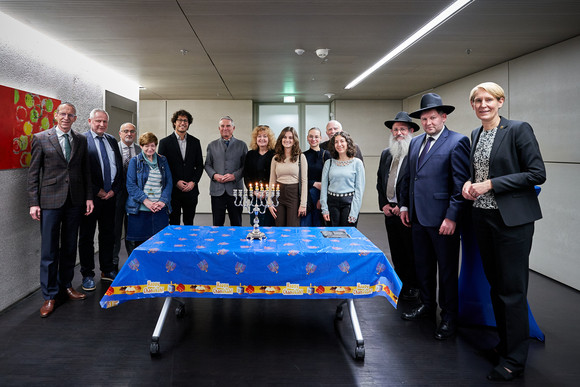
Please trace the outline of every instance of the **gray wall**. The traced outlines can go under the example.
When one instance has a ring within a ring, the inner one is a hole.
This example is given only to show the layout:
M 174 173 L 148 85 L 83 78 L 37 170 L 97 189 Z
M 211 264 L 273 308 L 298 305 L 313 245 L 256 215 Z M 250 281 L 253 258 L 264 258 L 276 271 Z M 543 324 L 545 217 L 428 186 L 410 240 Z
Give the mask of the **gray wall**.
M 26 193 L 27 169 L 16 169 L 12 170 L 0 170 L 0 245 L 0 268 L 0 311 L 39 288 L 39 266 L 40 234 L 39 223 L 30 219 Z M 80 131 L 88 130 L 87 118 L 92 108 L 104 106 L 104 86 L 98 82 L 88 80 L 80 73 L 66 71 L 59 68 L 20 47 L 14 47 L 8 36 L 0 36 L 0 84 L 6 86 L 60 99 L 74 103 L 77 108 L 78 119 L 73 128 Z

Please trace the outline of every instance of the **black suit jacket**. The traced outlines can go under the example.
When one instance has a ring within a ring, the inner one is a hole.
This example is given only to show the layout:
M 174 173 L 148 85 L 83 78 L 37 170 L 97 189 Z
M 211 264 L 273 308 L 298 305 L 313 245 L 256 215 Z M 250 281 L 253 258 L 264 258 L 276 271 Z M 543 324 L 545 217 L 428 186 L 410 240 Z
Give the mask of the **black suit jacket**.
M 161 140 L 159 144 L 158 153 L 166 157 L 172 174 L 173 186 L 172 194 L 199 196 L 199 191 L 198 184 L 204 169 L 201 146 L 200 141 L 192 135 L 186 134 L 186 142 L 187 140 L 185 159 L 183 159 L 175 132 Z M 196 184 L 190 192 L 184 192 L 177 188 L 176 184 L 180 180 L 187 182 L 192 181 Z
M 385 205 L 389 203 L 386 193 L 388 179 L 389 179 L 391 163 L 392 163 L 392 156 L 390 152 L 390 147 L 382 151 L 377 174 L 377 182 L 376 186 L 378 194 L 379 208 L 381 211 Z M 399 198 L 399 194 L 398 190 L 401 179 L 405 169 L 406 156 L 401 162 L 401 166 L 399 169 L 399 173 L 397 177 L 396 190 L 397 188 L 397 199 Z
M 92 190 L 95 200 L 99 191 L 104 188 L 103 173 L 101 169 L 100 157 L 96 147 L 100 145 L 96 143 L 90 130 L 82 134 L 87 138 L 87 146 L 89 157 L 89 163 L 91 172 Z M 118 144 L 116 139 L 111 135 L 106 133 L 103 135 L 111 147 L 115 155 L 116 173 L 113 181 L 112 182 L 112 189 L 117 196 L 122 190 L 125 183 L 123 169 L 123 163 Z
M 489 177 L 491 181 L 497 204 L 504 223 L 508 226 L 516 226 L 532 222 L 542 217 L 540 206 L 534 186 L 544 183 L 546 179 L 545 167 L 536 138 L 530 125 L 526 122 L 508 120 L 501 117 L 490 155 Z M 483 128 L 479 127 L 472 132 L 471 136 L 472 144 L 470 160 L 470 167 L 471 181 L 474 182 L 474 154 L 478 140 Z

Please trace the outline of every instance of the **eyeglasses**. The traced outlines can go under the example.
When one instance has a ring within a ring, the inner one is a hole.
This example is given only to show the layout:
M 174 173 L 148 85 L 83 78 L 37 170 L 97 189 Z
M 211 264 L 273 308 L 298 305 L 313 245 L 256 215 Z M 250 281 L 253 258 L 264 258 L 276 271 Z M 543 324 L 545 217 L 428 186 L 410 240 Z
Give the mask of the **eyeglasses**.
M 58 116 L 62 118 L 67 118 L 71 119 L 77 116 L 75 114 L 59 113 L 58 112 Z
M 188 119 L 177 119 L 176 122 L 189 122 Z
M 127 133 L 134 134 L 136 133 L 136 130 L 122 130 L 122 133 L 129 134 Z

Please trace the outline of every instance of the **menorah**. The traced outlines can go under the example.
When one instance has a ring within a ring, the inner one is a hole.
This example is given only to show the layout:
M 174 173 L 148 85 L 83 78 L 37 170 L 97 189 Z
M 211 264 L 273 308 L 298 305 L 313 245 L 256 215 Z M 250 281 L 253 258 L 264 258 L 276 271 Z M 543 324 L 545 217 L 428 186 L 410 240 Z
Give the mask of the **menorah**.
M 280 190 L 279 183 L 275 188 L 273 185 L 271 190 L 267 183 L 265 189 L 262 183 L 255 183 L 255 188 L 250 182 L 248 189 L 244 188 L 240 189 L 233 189 L 234 203 L 237 207 L 242 207 L 242 211 L 250 214 L 254 212 L 253 229 L 245 238 L 253 240 L 257 239 L 261 240 L 266 239 L 266 235 L 259 230 L 259 214 L 264 214 L 271 207 L 277 207 L 279 203 Z

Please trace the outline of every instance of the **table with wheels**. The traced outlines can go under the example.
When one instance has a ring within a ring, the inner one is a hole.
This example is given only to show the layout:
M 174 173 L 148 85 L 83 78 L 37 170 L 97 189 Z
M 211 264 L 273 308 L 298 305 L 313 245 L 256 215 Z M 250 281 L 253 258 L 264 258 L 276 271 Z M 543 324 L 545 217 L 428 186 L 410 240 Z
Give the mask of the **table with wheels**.
M 396 307 L 402 284 L 383 252 L 355 228 L 274 228 L 261 228 L 267 237 L 262 240 L 250 240 L 245 238 L 252 229 L 248 227 L 169 226 L 134 250 L 101 301 L 102 308 L 110 308 L 129 300 L 157 297 L 166 297 L 151 340 L 150 353 L 155 356 L 160 353 L 159 339 L 166 319 L 171 309 L 172 302 L 178 302 L 174 312 L 178 318 L 185 313 L 185 305 L 179 298 L 303 299 L 336 299 L 340 301 L 336 311 L 336 318 L 342 321 L 343 307 L 347 306 L 355 338 L 355 358 L 364 359 L 364 342 L 353 299 L 383 296 Z

